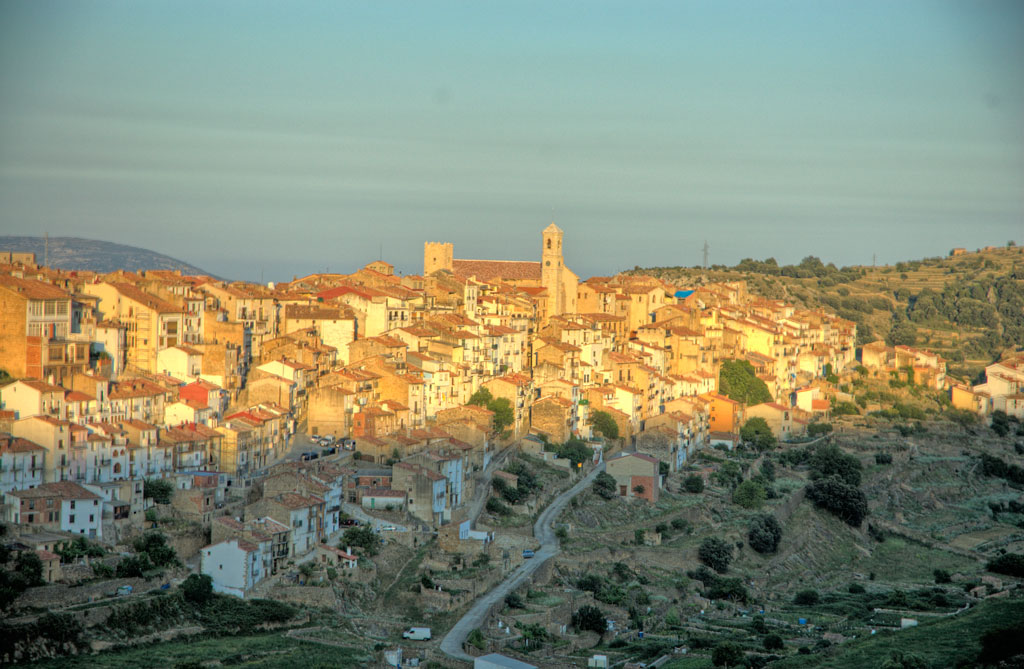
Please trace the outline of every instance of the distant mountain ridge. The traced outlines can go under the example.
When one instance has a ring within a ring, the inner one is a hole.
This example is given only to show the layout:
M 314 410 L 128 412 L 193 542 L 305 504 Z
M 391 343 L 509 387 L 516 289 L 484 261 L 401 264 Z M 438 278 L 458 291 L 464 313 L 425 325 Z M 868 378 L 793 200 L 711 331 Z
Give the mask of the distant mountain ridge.
M 149 270 L 179 270 L 184 274 L 213 276 L 209 272 L 180 260 L 147 249 L 104 241 L 71 237 L 49 237 L 48 263 L 50 267 L 67 270 L 86 270 L 102 273 L 108 273 L 121 269 L 130 271 Z M 0 251 L 35 253 L 37 263 L 44 264 L 45 241 L 43 237 L 19 236 L 0 236 Z

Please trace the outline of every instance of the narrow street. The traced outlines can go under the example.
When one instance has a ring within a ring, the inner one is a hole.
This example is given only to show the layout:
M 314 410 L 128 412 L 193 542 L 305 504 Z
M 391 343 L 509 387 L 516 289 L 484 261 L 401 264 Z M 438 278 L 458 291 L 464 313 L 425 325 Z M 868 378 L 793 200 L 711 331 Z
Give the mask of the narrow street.
M 549 559 L 560 552 L 559 541 L 551 525 L 572 498 L 587 488 L 600 472 L 604 471 L 605 465 L 603 462 L 571 488 L 555 498 L 539 516 L 534 526 L 533 535 L 541 544 L 534 558 L 527 560 L 490 591 L 480 596 L 466 614 L 457 622 L 443 639 L 440 646 L 442 652 L 454 659 L 470 662 L 474 659 L 463 651 L 463 644 L 472 630 L 481 626 L 492 607 L 499 603 L 511 592 L 520 586 Z

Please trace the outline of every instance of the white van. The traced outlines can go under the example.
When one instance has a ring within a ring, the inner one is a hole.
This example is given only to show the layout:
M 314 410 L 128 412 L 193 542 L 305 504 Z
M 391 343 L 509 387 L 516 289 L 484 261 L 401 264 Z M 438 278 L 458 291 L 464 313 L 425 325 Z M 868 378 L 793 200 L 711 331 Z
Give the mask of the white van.
M 413 627 L 403 633 L 403 638 L 413 640 L 427 640 L 431 639 L 431 628 L 425 627 Z

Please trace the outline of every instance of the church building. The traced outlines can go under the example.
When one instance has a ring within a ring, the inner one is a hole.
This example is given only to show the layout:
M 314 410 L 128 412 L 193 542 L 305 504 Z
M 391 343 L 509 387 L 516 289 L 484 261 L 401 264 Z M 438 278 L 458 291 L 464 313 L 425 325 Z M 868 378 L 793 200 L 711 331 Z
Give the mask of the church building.
M 541 261 L 474 260 L 454 259 L 452 243 L 425 242 L 424 275 L 428 276 L 438 270 L 446 270 L 458 276 L 475 279 L 482 282 L 501 282 L 524 287 L 542 287 L 547 295 L 548 317 L 576 312 L 576 302 L 578 278 L 564 263 L 562 247 L 563 231 L 552 222 L 542 233 Z

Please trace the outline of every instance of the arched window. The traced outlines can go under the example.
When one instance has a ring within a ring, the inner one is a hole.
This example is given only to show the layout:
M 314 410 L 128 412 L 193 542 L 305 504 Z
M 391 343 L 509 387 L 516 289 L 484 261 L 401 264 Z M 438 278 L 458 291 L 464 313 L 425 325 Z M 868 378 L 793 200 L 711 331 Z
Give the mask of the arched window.
M 117 474 L 121 473 L 121 465 L 120 463 L 116 463 L 114 464 L 114 468 L 113 470 L 115 474 Z
M 549 238 L 547 241 L 547 248 L 550 250 L 552 247 L 552 240 Z

